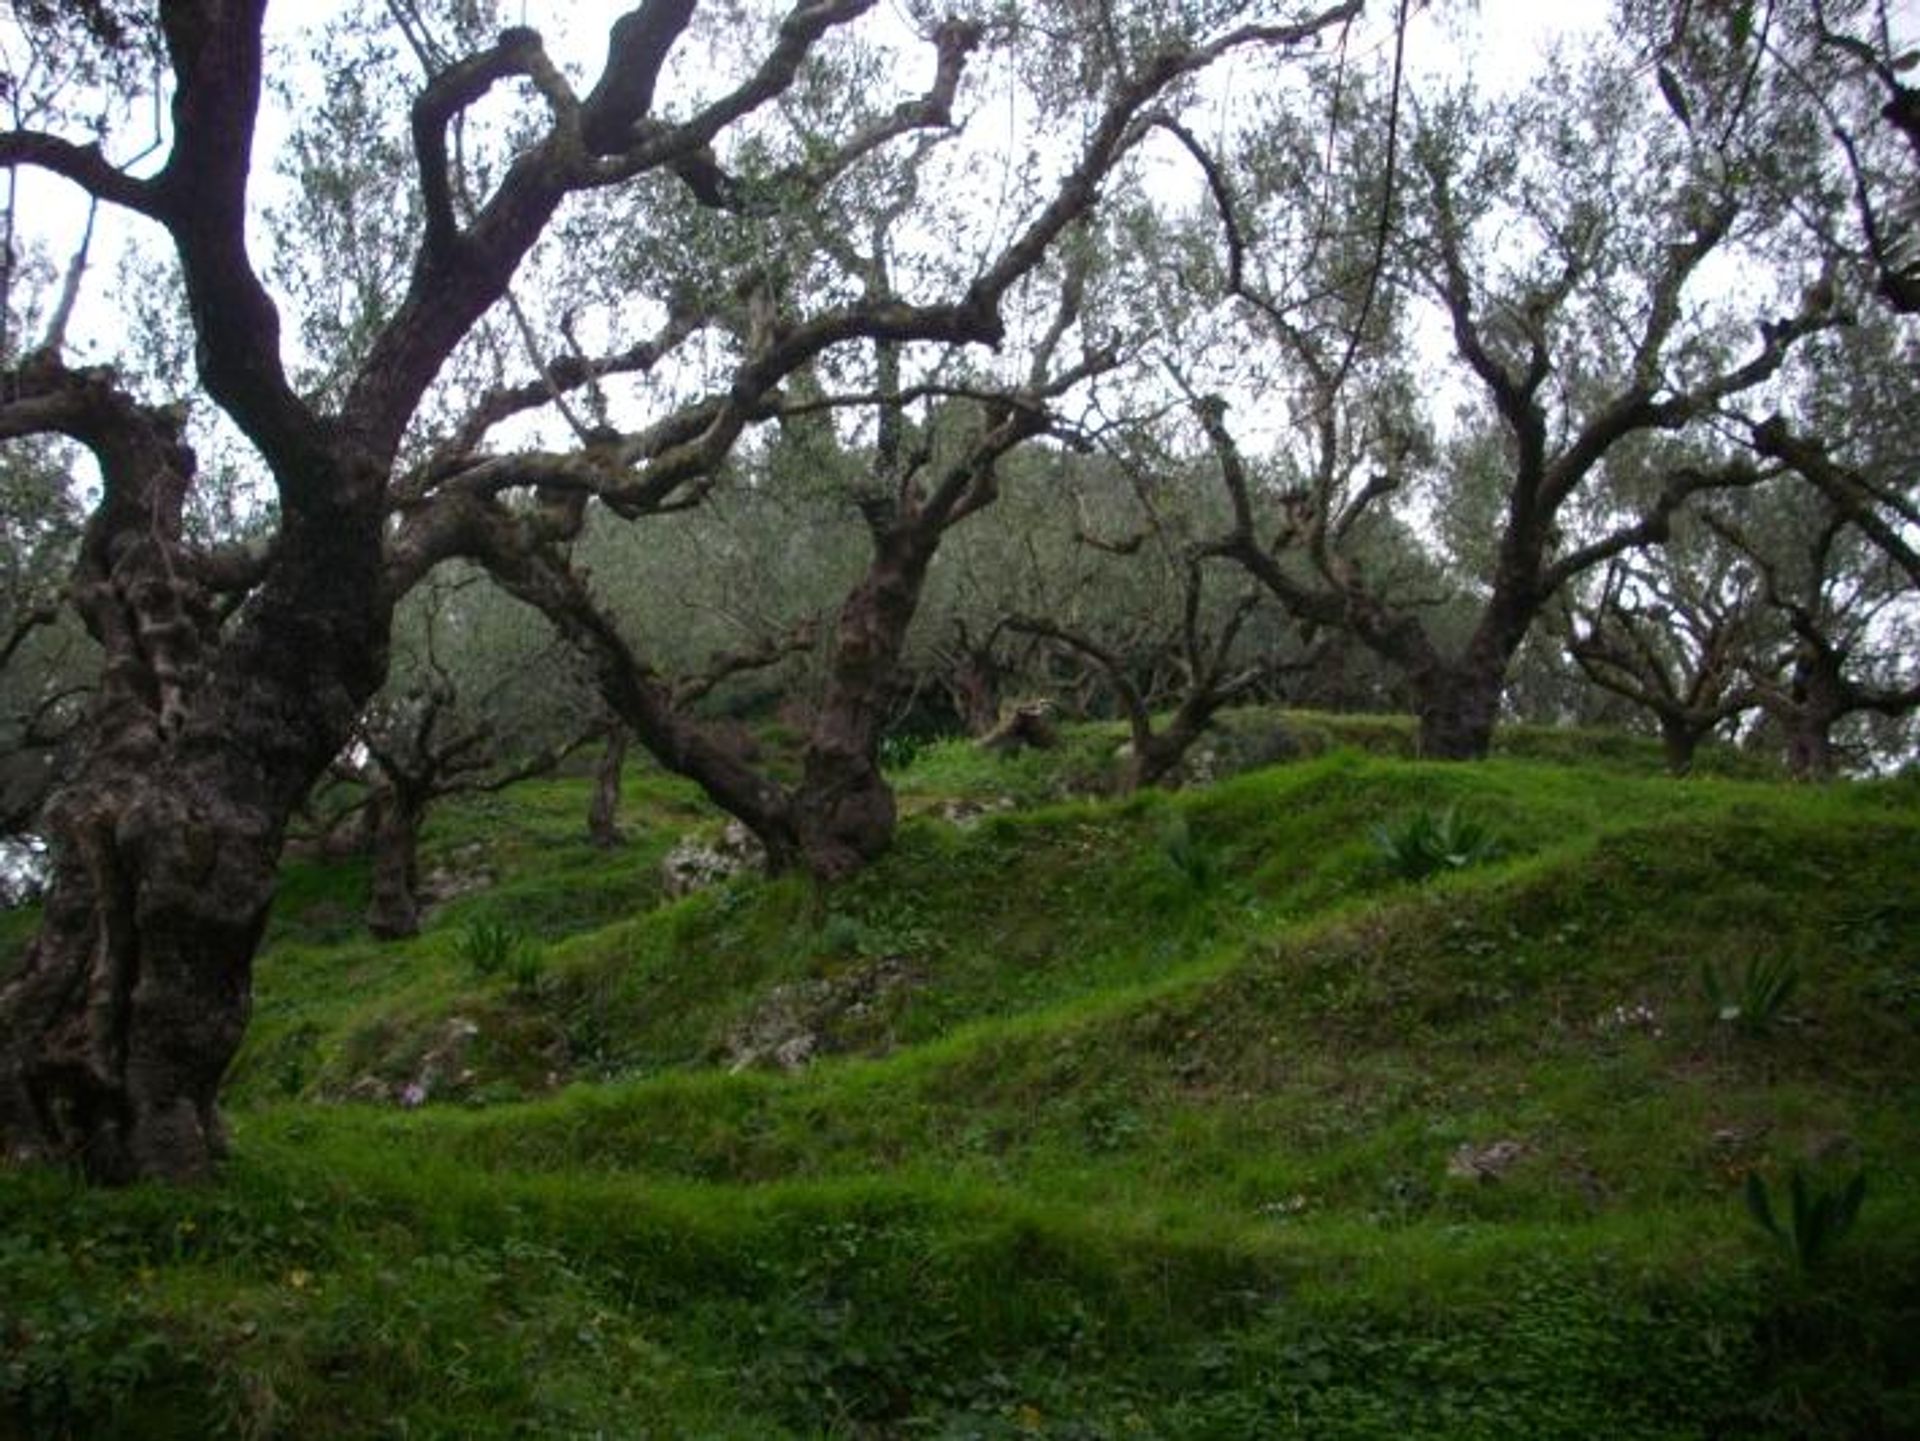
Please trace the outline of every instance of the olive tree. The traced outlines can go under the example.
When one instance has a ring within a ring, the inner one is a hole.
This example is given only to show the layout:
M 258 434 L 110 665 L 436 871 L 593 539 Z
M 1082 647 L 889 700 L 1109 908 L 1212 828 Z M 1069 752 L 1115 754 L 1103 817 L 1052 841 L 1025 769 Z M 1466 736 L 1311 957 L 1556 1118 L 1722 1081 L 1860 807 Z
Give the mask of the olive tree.
M 727 224 L 741 198 L 717 158 L 876 8 L 872 0 L 814 0 L 738 10 L 720 38 L 693 36 L 695 0 L 644 0 L 615 17 L 593 74 L 569 74 L 536 30 L 518 25 L 437 56 L 395 120 L 411 161 L 391 292 L 371 297 L 337 355 L 314 356 L 294 334 L 257 249 L 256 145 L 270 65 L 263 0 L 175 0 L 156 7 L 117 3 L 15 10 L 14 24 L 75 54 L 74 19 L 116 103 L 86 116 L 31 117 L 0 132 L 0 165 L 50 172 L 160 237 L 185 289 L 199 396 L 244 438 L 271 493 L 271 524 L 247 544 L 198 544 L 183 520 L 204 477 L 174 397 L 131 394 L 111 368 L 71 363 L 58 345 L 13 360 L 0 383 L 0 439 L 59 434 L 92 451 L 103 482 L 73 569 L 73 600 L 105 657 L 83 753 L 45 812 L 54 870 L 41 930 L 0 997 L 0 1141 L 10 1159 L 64 1159 L 102 1181 L 203 1175 L 225 1147 L 216 1092 L 247 1022 L 251 970 L 289 817 L 342 747 L 385 678 L 395 602 L 442 559 L 473 554 L 511 585 L 572 602 L 547 562 L 589 499 L 638 516 L 698 489 L 802 369 L 836 347 L 876 341 L 990 347 L 1007 334 L 1009 296 L 1085 212 L 1152 103 L 1222 54 L 1308 39 L 1324 20 L 1245 6 L 1212 27 L 1168 28 L 1163 7 L 1147 7 L 1146 53 L 1122 57 L 1065 174 L 960 287 L 928 294 L 818 295 L 803 313 L 766 307 L 646 420 L 581 426 L 570 449 L 487 450 L 495 425 L 526 408 L 512 389 L 449 394 L 512 318 L 516 274 L 582 197 L 682 189 Z M 932 24 L 914 62 L 925 88 L 852 97 L 775 186 L 817 192 L 869 157 L 950 125 L 955 92 L 984 31 L 966 17 Z M 642 371 L 704 317 L 663 293 L 664 328 L 649 342 L 626 316 L 619 347 L 539 367 L 539 404 L 606 373 Z M 623 710 L 647 742 L 744 808 L 772 805 L 759 786 L 682 734 L 644 694 Z M 149 139 L 92 125 L 154 104 L 169 113 L 160 152 L 135 165 Z M 462 143 L 489 106 L 511 112 L 487 147 Z M 593 614 L 578 613 L 579 639 L 598 644 Z M 309 58 L 329 74 L 343 56 Z
M 1584 572 L 1661 541 L 1691 495 L 1755 482 L 1762 471 L 1738 449 L 1703 443 L 1702 430 L 1775 380 L 1805 338 L 1837 322 L 1832 287 L 1803 284 L 1773 249 L 1784 213 L 1747 182 L 1752 166 L 1809 145 L 1804 115 L 1785 106 L 1757 106 L 1739 125 L 1712 131 L 1649 103 L 1655 87 L 1620 51 L 1598 48 L 1555 64 L 1530 88 L 1504 101 L 1457 90 L 1425 104 L 1399 99 L 1376 108 L 1372 142 L 1327 177 L 1317 149 L 1291 125 L 1271 127 L 1264 147 L 1239 156 L 1196 152 L 1207 169 L 1221 235 L 1210 281 L 1241 321 L 1233 333 L 1267 346 L 1294 422 L 1291 436 L 1258 452 L 1225 399 L 1210 397 L 1200 414 L 1236 519 L 1215 550 L 1241 563 L 1299 617 L 1346 629 L 1403 673 L 1419 718 L 1421 751 L 1443 759 L 1486 754 L 1514 657 L 1556 596 Z M 1438 541 L 1451 595 L 1395 593 L 1361 563 L 1351 542 L 1371 517 L 1412 514 Z M 1331 212 L 1316 266 L 1294 269 L 1272 261 L 1272 198 L 1318 175 L 1349 197 Z M 1408 370 L 1413 327 L 1446 336 L 1450 373 L 1443 384 Z M 1712 266 L 1743 258 L 1777 283 L 1734 298 L 1712 279 Z

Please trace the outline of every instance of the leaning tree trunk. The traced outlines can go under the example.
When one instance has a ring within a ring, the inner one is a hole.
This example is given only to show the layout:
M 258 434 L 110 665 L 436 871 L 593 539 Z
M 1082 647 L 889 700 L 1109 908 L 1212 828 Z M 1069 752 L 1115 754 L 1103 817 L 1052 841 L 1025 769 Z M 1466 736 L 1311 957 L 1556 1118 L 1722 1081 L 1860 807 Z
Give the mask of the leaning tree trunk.
M 54 872 L 41 927 L 18 974 L 0 993 L 0 1139 L 9 1158 L 68 1160 L 99 1181 L 202 1177 L 223 1148 L 216 1093 L 249 1018 L 251 962 L 265 923 L 286 822 L 340 747 L 384 669 L 387 608 L 380 597 L 378 509 L 285 516 L 279 558 L 239 619 L 224 633 L 192 580 L 192 558 L 177 547 L 182 477 L 128 476 L 105 464 L 108 495 L 91 523 L 78 568 L 75 599 L 107 654 L 102 687 L 77 771 L 46 812 Z

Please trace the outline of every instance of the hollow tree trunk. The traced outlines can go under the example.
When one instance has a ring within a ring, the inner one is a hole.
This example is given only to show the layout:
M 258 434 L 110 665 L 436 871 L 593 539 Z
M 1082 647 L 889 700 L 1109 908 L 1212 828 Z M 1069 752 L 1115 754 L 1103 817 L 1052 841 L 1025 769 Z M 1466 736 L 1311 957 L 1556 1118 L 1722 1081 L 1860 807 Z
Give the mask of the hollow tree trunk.
M 400 939 L 417 935 L 421 923 L 418 896 L 418 842 L 426 805 L 403 788 L 389 787 L 375 799 L 374 850 L 370 900 L 365 920 L 373 936 L 385 940 Z
M 588 819 L 588 830 L 591 843 L 603 849 L 614 849 L 625 842 L 618 825 L 621 779 L 629 742 L 629 734 L 625 727 L 616 724 L 609 730 L 603 751 L 596 768 Z

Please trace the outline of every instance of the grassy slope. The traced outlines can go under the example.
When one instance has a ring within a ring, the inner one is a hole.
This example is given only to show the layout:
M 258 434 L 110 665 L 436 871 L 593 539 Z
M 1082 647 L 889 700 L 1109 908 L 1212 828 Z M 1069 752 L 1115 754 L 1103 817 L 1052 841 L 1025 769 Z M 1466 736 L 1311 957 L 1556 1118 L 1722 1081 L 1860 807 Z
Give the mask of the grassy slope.
M 43 1174 L 0 1178 L 0 1395 L 24 1435 L 1194 1437 L 1920 1435 L 1920 1006 L 1920 792 L 1905 783 L 1816 792 L 1763 783 L 1652 778 L 1642 750 L 1608 743 L 1580 765 L 1515 759 L 1448 769 L 1338 750 L 1172 797 L 1046 804 L 1064 776 L 1097 772 L 1111 735 L 1085 734 L 1060 757 L 999 762 L 938 746 L 902 778 L 909 820 L 896 853 L 842 889 L 754 881 L 662 905 L 655 864 L 680 829 L 709 823 L 685 789 L 650 779 L 632 813 L 645 836 L 611 858 L 584 846 L 580 783 L 534 784 L 436 823 L 432 854 L 501 881 L 444 909 L 416 942 L 376 947 L 355 926 L 363 873 L 293 867 L 259 976 L 257 1021 L 231 1085 L 238 1157 L 217 1188 L 91 1196 Z M 1744 1216 L 1740 1181 L 1799 1166 L 1825 1187 L 1865 1166 L 1871 1188 L 1858 1230 L 1803 1274 Z M 727 1071 L 728 1039 L 797 987 L 845 985 L 885 965 L 907 982 L 832 1022 L 833 1055 L 796 1074 Z M 1417 886 L 1393 878 L 1369 841 L 1380 821 L 1456 803 L 1507 837 L 1502 860 Z M 1758 1036 L 1717 1021 L 1700 993 L 1704 963 L 1735 973 L 1766 956 L 1792 960 L 1802 980 L 1782 1020 Z M 461 940 L 483 921 L 507 922 L 542 944 L 539 979 L 475 978 Z M 1506 1140 L 1521 1150 L 1498 1181 L 1450 1177 L 1456 1153 Z M 1022 803 L 961 830 L 936 815 L 955 796 Z M 435 1095 L 424 1108 L 337 1102 L 412 1082 Z M 1379 722 L 1363 738 L 1391 750 L 1405 732 Z

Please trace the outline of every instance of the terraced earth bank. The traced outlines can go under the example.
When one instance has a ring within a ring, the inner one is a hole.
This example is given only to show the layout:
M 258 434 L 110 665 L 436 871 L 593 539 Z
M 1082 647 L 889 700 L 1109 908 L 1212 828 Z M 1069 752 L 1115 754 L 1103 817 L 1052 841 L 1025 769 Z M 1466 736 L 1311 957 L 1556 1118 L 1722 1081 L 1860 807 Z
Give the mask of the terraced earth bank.
M 0 1174 L 0 1436 L 53 1437 L 1829 1438 L 1920 1436 L 1920 786 L 1910 779 L 1809 789 L 1767 779 L 1664 779 L 1653 750 L 1607 737 L 1514 736 L 1504 760 L 1444 768 L 1403 759 L 1404 727 L 1326 722 L 1287 760 L 1162 795 L 1099 799 L 1114 735 L 1090 729 L 1044 757 L 934 745 L 897 776 L 909 820 L 892 855 L 838 888 L 745 875 L 669 900 L 662 859 L 721 830 L 691 793 L 651 772 L 629 777 L 629 845 L 609 854 L 586 840 L 586 779 L 529 783 L 436 817 L 426 848 L 448 895 L 413 941 L 376 943 L 364 931 L 365 864 L 289 862 L 227 1106 L 235 1154 L 213 1186 L 95 1193 L 48 1173 Z M 1472 835 L 1416 880 L 1410 834 Z M 0 921 L 1 966 L 33 924 L 18 911 Z

